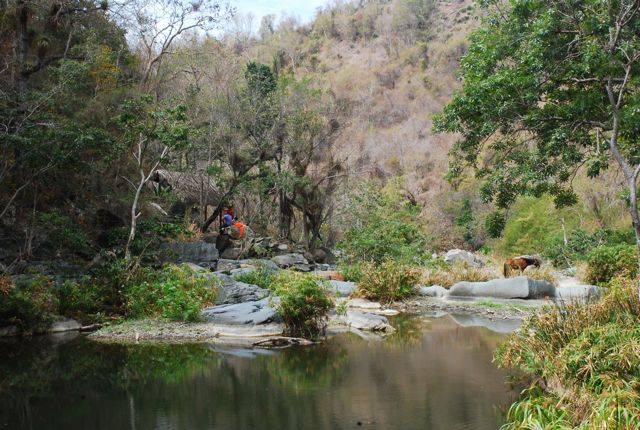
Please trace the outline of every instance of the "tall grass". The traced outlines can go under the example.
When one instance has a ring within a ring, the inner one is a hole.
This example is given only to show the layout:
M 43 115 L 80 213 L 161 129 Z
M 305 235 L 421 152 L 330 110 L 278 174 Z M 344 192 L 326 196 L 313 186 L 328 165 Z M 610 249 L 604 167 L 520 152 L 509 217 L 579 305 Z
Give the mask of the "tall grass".
M 566 428 L 599 429 L 604 428 L 637 429 L 640 422 L 640 303 L 637 297 L 637 281 L 618 277 L 610 285 L 610 289 L 600 301 L 586 304 L 573 304 L 555 308 L 529 318 L 517 332 L 512 335 L 496 354 L 496 359 L 501 366 L 521 369 L 536 376 L 536 383 L 526 393 L 522 399 L 511 407 L 505 429 L 538 428 Z

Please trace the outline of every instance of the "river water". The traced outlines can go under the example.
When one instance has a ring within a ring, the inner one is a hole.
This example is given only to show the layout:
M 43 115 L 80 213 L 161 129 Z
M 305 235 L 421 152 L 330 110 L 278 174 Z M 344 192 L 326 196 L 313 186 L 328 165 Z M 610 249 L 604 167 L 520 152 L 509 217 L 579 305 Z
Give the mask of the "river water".
M 496 429 L 501 425 L 503 413 L 518 393 L 507 384 L 507 376 L 492 363 L 492 353 L 506 334 L 473 325 L 474 321 L 445 317 L 403 317 L 393 320 L 398 332 L 384 341 L 364 340 L 353 334 L 338 335 L 317 346 L 288 348 L 279 351 L 240 349 L 203 344 L 173 344 L 107 345 L 94 342 L 81 335 L 34 338 L 28 341 L 1 341 L 0 346 L 0 429 L 93 430 L 129 429 L 133 430 L 282 429 L 444 429 Z

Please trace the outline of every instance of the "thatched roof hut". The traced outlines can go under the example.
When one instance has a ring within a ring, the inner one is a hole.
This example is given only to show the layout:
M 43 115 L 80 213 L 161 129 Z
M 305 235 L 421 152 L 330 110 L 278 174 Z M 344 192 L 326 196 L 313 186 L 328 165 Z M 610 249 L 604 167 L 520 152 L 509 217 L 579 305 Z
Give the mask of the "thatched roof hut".
M 206 206 L 207 205 L 216 205 L 223 195 L 210 176 L 203 172 L 194 173 L 188 172 L 183 172 L 160 169 L 155 172 L 149 183 L 156 191 L 165 190 L 170 190 L 183 203 L 192 205 L 194 204 Z

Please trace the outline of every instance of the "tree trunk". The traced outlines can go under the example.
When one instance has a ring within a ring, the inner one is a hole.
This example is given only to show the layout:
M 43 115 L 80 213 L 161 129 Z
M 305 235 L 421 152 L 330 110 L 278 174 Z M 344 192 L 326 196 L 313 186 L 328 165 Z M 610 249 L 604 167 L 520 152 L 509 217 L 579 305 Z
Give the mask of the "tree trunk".
M 280 238 L 291 240 L 291 227 L 293 215 L 292 207 L 289 200 L 286 195 L 285 191 L 281 189 L 279 192 L 279 207 L 280 211 L 279 228 Z
M 131 261 L 131 246 L 135 237 L 137 226 L 137 218 L 139 217 L 138 208 L 139 199 L 146 180 L 143 170 L 140 170 L 141 176 L 140 182 L 137 188 L 131 208 L 131 218 L 130 231 L 128 239 L 125 248 L 125 261 Z

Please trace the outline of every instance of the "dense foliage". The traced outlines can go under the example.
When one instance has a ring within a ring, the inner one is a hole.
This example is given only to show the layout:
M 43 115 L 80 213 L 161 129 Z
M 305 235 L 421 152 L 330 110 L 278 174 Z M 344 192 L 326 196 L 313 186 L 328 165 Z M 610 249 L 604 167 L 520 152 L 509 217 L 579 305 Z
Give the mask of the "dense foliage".
M 613 279 L 618 276 L 624 276 L 634 278 L 638 272 L 638 251 L 635 245 L 627 245 L 622 244 L 610 246 L 602 246 L 594 249 L 588 256 L 588 272 L 586 276 L 586 281 L 593 284 L 600 285 L 606 285 Z
M 128 316 L 137 318 L 148 317 L 159 317 L 179 321 L 188 321 L 192 322 L 201 320 L 201 310 L 205 305 L 214 303 L 216 292 L 216 286 L 213 281 L 195 273 L 186 266 L 167 266 L 159 271 L 146 271 L 138 276 L 136 281 L 125 287 L 124 298 Z
M 55 317 L 57 312 L 58 300 L 55 293 L 53 280 L 43 275 L 36 276 L 24 276 L 12 281 L 9 277 L 0 277 L 0 326 L 16 325 L 26 332 L 46 330 Z
M 407 263 L 420 263 L 430 258 L 427 248 L 427 237 L 418 221 L 420 208 L 408 198 L 400 183 L 396 181 L 381 189 L 376 188 L 375 184 L 368 184 L 362 193 L 355 196 L 350 209 L 354 222 L 345 233 L 345 237 L 340 246 L 345 252 L 349 260 L 372 261 L 379 263 L 389 258 Z
M 613 163 L 622 171 L 627 188 L 629 207 L 636 231 L 640 232 L 640 220 L 637 209 L 638 147 L 638 115 L 640 102 L 637 89 L 640 72 L 640 43 L 637 37 L 640 19 L 637 3 L 630 1 L 571 0 L 534 2 L 515 0 L 508 2 L 493 1 L 483 2 L 489 11 L 481 28 L 473 34 L 468 52 L 460 64 L 463 86 L 436 121 L 437 130 L 461 133 L 462 137 L 451 151 L 450 177 L 455 180 L 467 166 L 473 168 L 483 181 L 481 192 L 484 198 L 504 208 L 513 203 L 518 195 L 539 196 L 550 193 L 558 206 L 573 204 L 578 199 L 572 184 L 577 172 L 583 165 L 590 177 L 599 176 Z
M 287 331 L 290 335 L 315 338 L 325 330 L 327 313 L 333 306 L 333 302 L 327 291 L 326 285 L 313 275 L 286 271 L 282 271 L 275 278 L 271 284 L 271 288 L 278 298 L 276 306 L 278 312 L 284 321 Z
M 633 428 L 640 420 L 640 400 L 637 389 L 640 382 L 640 351 L 638 327 L 640 320 L 640 304 L 634 279 L 618 278 L 611 283 L 610 291 L 598 302 L 587 304 L 573 304 L 563 308 L 557 308 L 531 317 L 498 351 L 497 358 L 501 365 L 519 368 L 538 377 L 537 381 L 520 401 L 515 403 L 509 411 L 507 428 L 551 428 L 566 429 Z

